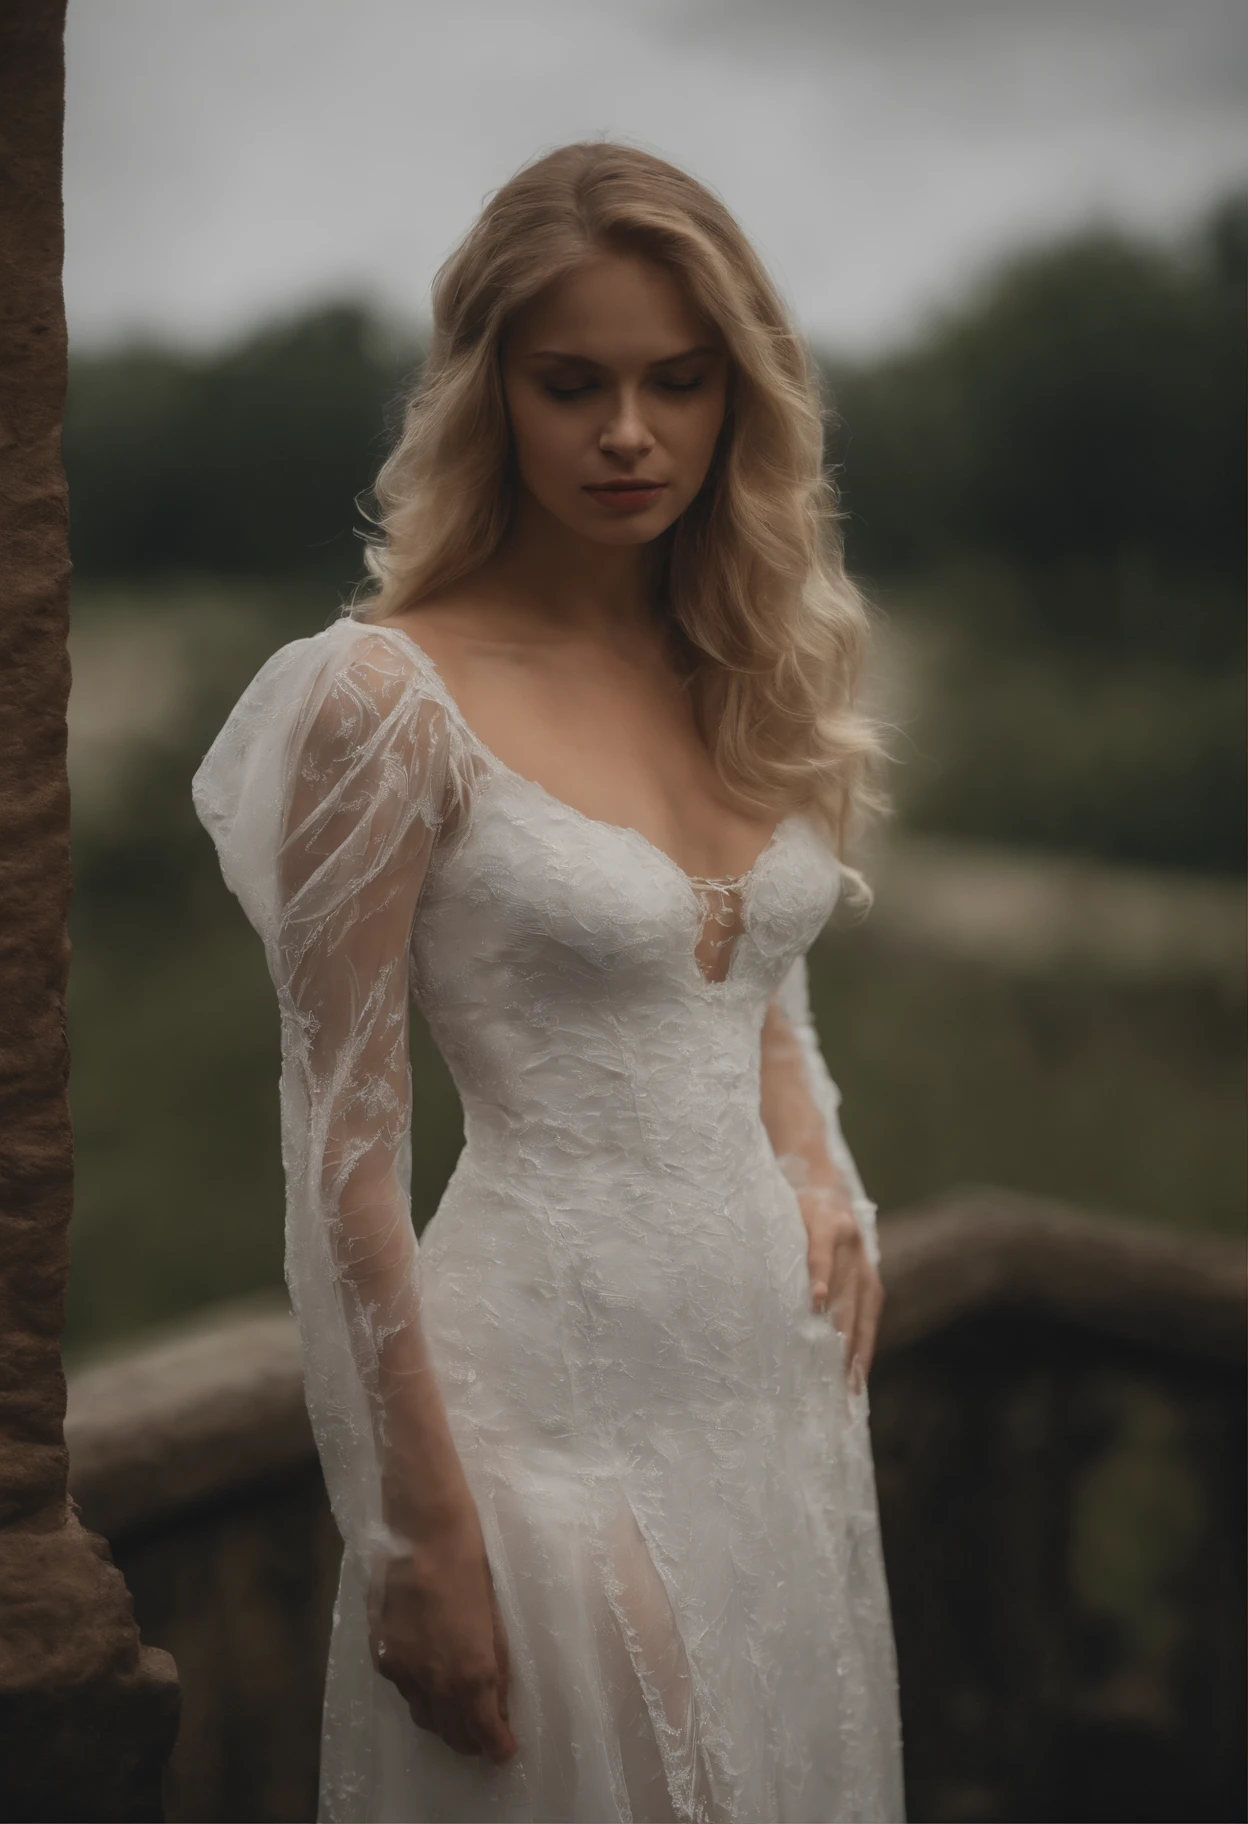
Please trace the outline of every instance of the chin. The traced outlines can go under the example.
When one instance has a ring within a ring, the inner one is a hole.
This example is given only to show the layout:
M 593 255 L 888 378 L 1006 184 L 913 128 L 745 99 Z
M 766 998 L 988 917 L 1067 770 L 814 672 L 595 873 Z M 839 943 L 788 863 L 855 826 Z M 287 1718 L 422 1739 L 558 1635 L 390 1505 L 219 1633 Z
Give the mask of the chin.
M 666 525 L 656 526 L 635 522 L 629 524 L 622 524 L 603 527 L 599 525 L 585 529 L 586 535 L 594 542 L 612 546 L 626 546 L 647 544 L 654 541 L 667 529 Z
M 593 542 L 614 547 L 640 545 L 652 542 L 661 536 L 674 524 L 679 514 L 659 514 L 650 512 L 613 520 L 596 517 L 588 522 L 579 516 L 564 521 Z

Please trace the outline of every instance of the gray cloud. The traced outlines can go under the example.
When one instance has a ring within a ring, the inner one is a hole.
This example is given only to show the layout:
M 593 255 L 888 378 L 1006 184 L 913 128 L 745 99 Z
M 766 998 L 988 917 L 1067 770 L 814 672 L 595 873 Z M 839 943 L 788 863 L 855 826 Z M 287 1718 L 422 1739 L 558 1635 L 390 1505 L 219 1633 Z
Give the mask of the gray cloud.
M 623 9 L 597 0 L 199 0 L 71 0 L 66 161 L 68 302 L 73 334 L 87 344 L 141 331 L 208 342 L 311 297 L 359 291 L 408 316 L 422 311 L 433 272 L 489 191 L 534 152 L 574 137 L 611 133 L 646 145 L 694 171 L 725 197 L 773 267 L 806 328 L 823 342 L 863 350 L 896 338 L 1006 249 L 1096 217 L 1167 231 L 1248 171 L 1248 13 L 1220 0 L 659 0 Z

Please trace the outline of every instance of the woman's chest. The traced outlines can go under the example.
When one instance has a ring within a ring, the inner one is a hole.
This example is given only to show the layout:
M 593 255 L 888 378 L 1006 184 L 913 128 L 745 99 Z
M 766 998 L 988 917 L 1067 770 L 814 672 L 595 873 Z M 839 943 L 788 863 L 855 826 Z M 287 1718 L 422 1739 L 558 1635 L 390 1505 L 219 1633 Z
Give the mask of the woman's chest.
M 458 649 L 440 663 L 459 716 L 496 771 L 539 785 L 545 796 L 570 808 L 589 823 L 634 829 L 692 875 L 736 876 L 745 873 L 767 842 L 776 821 L 733 799 L 698 729 L 691 696 L 668 665 L 594 652 L 588 657 L 577 650 L 486 648 L 471 658 Z
M 530 782 L 504 772 L 480 777 L 462 826 L 436 848 L 418 915 L 413 948 L 418 978 L 430 992 L 451 979 L 476 990 L 528 988 L 533 996 L 609 992 L 622 1006 L 630 993 L 669 1000 L 735 989 L 767 990 L 793 958 L 807 949 L 831 913 L 840 886 L 839 864 L 812 822 L 802 815 L 783 819 L 750 868 L 734 881 L 708 883 L 694 879 L 636 829 L 590 818 Z M 707 927 L 721 918 L 723 937 Z

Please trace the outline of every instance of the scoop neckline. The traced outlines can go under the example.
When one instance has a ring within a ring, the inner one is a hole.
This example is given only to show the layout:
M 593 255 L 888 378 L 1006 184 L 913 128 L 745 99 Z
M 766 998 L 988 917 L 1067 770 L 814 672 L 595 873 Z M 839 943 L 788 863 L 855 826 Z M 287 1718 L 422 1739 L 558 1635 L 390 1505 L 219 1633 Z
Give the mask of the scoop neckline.
M 354 628 L 396 637 L 423 662 L 461 731 L 491 768 L 514 784 L 540 796 L 547 803 L 582 825 L 608 831 L 634 840 L 679 876 L 696 898 L 700 890 L 734 892 L 744 896 L 788 828 L 796 821 L 798 813 L 791 812 L 780 818 L 749 868 L 735 877 L 709 877 L 690 874 L 665 850 L 634 826 L 615 823 L 588 815 L 558 796 L 536 780 L 520 773 L 500 759 L 469 724 L 434 660 L 412 635 L 397 626 L 361 620 L 353 616 L 341 617 Z

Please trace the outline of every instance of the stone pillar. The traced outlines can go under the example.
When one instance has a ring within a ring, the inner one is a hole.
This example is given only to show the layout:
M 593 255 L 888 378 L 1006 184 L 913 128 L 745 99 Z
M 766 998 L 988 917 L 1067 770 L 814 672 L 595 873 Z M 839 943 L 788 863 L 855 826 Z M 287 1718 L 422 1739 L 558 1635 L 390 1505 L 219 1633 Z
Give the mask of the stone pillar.
M 0 1819 L 148 1820 L 161 1817 L 160 1775 L 177 1727 L 176 1671 L 168 1655 L 140 1645 L 128 1591 L 103 1541 L 84 1530 L 69 1499 L 63 1426 L 65 1386 L 60 1356 L 72 1197 L 72 1157 L 65 1022 L 70 876 L 66 717 L 69 684 L 67 499 L 59 446 L 66 377 L 61 189 L 65 0 L 24 0 L 0 10 Z

